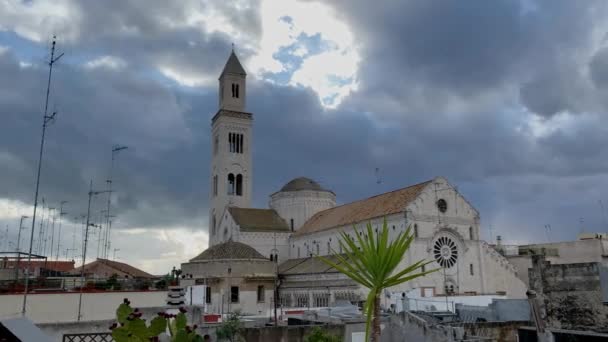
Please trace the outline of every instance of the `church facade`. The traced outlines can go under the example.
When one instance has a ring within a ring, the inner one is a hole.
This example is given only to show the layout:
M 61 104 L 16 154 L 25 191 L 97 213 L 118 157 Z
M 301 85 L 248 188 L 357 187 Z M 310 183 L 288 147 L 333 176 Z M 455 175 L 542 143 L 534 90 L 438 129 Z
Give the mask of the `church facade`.
M 274 263 L 280 280 L 279 290 L 281 303 L 285 306 L 326 306 L 339 299 L 353 300 L 365 297 L 365 290 L 331 268 L 319 262 L 314 256 L 321 255 L 330 256 L 341 251 L 338 243 L 340 233 L 355 234 L 355 229 L 362 230 L 370 222 L 375 229 L 380 229 L 385 219 L 392 239 L 409 227 L 416 239 L 398 269 L 403 269 L 412 263 L 422 259 L 436 261 L 426 267 L 439 267 L 441 271 L 392 288 L 391 292 L 404 293 L 414 290 L 420 291 L 421 296 L 498 294 L 514 298 L 524 298 L 526 289 L 510 263 L 480 238 L 480 214 L 444 177 L 436 177 L 424 182 L 339 206 L 334 192 L 305 177 L 295 178 L 269 196 L 269 208 L 251 208 L 253 171 L 252 164 L 253 114 L 245 111 L 246 97 L 246 73 L 233 51 L 219 79 L 219 109 L 211 121 L 212 140 L 210 184 L 209 233 L 210 248 L 218 249 L 235 242 L 250 246 L 269 261 Z M 251 265 L 261 263 L 258 257 Z M 187 268 L 194 260 L 181 266 Z

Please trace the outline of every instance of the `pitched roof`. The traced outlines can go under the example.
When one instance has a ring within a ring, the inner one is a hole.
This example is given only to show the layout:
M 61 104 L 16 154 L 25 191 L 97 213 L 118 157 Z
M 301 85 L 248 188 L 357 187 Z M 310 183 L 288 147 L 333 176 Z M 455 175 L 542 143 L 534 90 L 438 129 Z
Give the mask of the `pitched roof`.
M 156 276 L 150 274 L 144 271 L 134 267 L 125 263 L 110 260 L 106 259 L 99 258 L 91 263 L 85 265 L 85 273 L 91 269 L 98 264 L 102 264 L 107 266 L 115 270 L 128 275 L 134 278 L 156 278 Z M 81 272 L 82 266 L 73 269 L 70 273 L 76 273 Z
M 312 256 L 308 257 L 287 260 L 278 266 L 278 270 L 279 274 L 284 275 L 311 274 L 312 273 L 337 273 L 339 271 L 323 262 L 322 260 L 317 257 Z M 335 255 L 328 255 L 324 257 L 337 264 L 341 264 Z
M 236 74 L 241 75 L 246 75 L 246 73 L 234 51 L 232 51 L 221 74 L 222 76 L 226 73 Z
M 319 212 L 310 218 L 294 235 L 299 236 L 313 233 L 360 222 L 397 213 L 402 212 L 409 203 L 415 199 L 432 180 L 371 197 L 366 199 L 335 207 Z
M 39 268 L 43 268 L 59 272 L 67 272 L 73 269 L 75 264 L 74 260 L 70 261 L 48 261 L 32 260 L 31 263 L 30 271 L 34 271 L 34 269 Z M 27 258 L 22 257 L 19 262 L 19 269 L 26 269 L 28 265 Z M 17 263 L 16 260 L 11 260 L 7 261 L 5 267 L 10 268 L 14 268 Z
M 274 209 L 259 209 L 249 208 L 229 207 L 228 210 L 235 221 L 240 227 L 240 230 L 246 232 L 256 232 L 265 231 L 276 232 L 288 232 L 290 229 L 286 222 L 282 219 Z
M 260 259 L 269 260 L 252 247 L 246 244 L 229 240 L 229 241 L 219 244 L 210 247 L 197 256 L 190 260 L 190 262 L 198 261 L 221 260 L 252 259 Z

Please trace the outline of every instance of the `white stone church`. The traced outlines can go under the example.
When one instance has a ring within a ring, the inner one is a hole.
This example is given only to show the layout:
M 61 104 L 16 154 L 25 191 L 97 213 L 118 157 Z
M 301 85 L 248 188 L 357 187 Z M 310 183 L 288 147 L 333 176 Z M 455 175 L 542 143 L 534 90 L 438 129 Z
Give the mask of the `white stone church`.
M 293 307 L 327 306 L 337 299 L 363 299 L 366 291 L 342 275 L 313 257 L 317 255 L 330 255 L 341 252 L 338 242 L 340 232 L 354 234 L 354 227 L 362 230 L 369 221 L 378 230 L 386 217 L 392 238 L 410 226 L 416 239 L 402 262 L 400 270 L 421 259 L 434 260 L 428 267 L 439 267 L 443 270 L 390 289 L 392 293 L 419 291 L 421 297 L 430 297 L 447 293 L 452 296 L 469 295 L 501 294 L 513 298 L 525 298 L 525 286 L 510 263 L 480 238 L 480 214 L 444 177 L 436 177 L 424 182 L 338 206 L 334 192 L 305 177 L 295 178 L 269 196 L 269 208 L 251 208 L 253 173 L 252 155 L 253 137 L 253 114 L 246 111 L 246 73 L 233 51 L 219 77 L 219 109 L 212 119 L 212 147 L 209 222 L 210 249 L 181 266 L 182 271 L 190 276 L 190 282 L 211 284 L 211 305 L 217 308 L 225 302 L 238 306 L 245 311 L 260 310 L 260 299 L 273 297 L 271 280 L 278 272 L 280 280 L 279 292 L 281 305 Z M 239 275 L 231 274 L 231 286 L 200 271 L 211 261 L 222 264 L 244 263 L 252 259 L 251 267 L 245 267 Z M 217 253 L 228 249 L 236 251 L 229 253 Z M 268 271 L 273 263 L 275 274 Z M 267 270 L 257 273 L 256 268 Z

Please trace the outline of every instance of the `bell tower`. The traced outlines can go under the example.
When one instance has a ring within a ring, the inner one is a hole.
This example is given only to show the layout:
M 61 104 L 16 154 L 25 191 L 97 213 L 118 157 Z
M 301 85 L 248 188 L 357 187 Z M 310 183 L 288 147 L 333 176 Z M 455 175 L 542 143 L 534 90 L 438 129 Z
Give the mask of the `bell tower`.
M 223 233 L 219 229 L 224 211 L 227 206 L 250 207 L 251 203 L 252 183 L 252 125 L 253 117 L 251 113 L 245 112 L 246 96 L 246 73 L 233 50 L 232 51 L 219 78 L 219 109 L 212 119 L 211 169 L 210 178 L 209 240 L 211 246 L 223 242 L 225 238 Z

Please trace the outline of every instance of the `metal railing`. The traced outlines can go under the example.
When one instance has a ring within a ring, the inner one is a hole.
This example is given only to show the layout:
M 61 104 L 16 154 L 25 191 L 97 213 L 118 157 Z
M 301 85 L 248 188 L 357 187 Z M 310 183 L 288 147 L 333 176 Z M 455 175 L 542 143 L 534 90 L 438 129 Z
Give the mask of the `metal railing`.
M 78 334 L 63 334 L 63 342 L 114 342 L 111 333 L 82 333 Z

